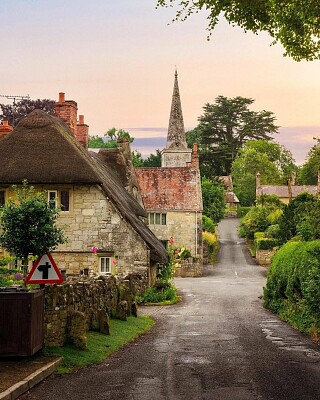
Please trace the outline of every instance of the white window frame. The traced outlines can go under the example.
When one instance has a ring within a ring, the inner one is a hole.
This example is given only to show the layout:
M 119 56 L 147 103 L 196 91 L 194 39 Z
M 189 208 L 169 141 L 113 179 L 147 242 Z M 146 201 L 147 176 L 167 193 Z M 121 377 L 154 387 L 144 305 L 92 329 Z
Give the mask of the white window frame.
M 99 256 L 99 273 L 102 274 L 111 274 L 112 258 L 113 257 L 107 256 Z M 102 266 L 103 264 L 105 270 L 106 265 L 108 266 L 108 270 L 102 271 Z M 107 259 L 109 261 L 106 263 Z M 104 263 L 101 262 L 104 261 Z

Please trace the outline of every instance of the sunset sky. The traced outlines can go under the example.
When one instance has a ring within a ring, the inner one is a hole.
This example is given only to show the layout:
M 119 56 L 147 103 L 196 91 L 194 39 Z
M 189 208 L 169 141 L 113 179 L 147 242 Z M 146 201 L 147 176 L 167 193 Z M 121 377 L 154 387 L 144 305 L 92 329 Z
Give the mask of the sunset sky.
M 274 112 L 281 128 L 276 140 L 285 145 L 292 151 L 298 163 L 303 162 L 308 150 L 316 142 L 311 138 L 320 135 L 320 96 L 319 61 L 298 63 L 283 56 L 283 48 L 279 45 L 270 47 L 271 39 L 265 34 L 253 35 L 231 27 L 222 20 L 209 42 L 207 38 L 205 14 L 195 16 L 183 23 L 168 24 L 174 16 L 174 9 L 155 9 L 156 0 L 33 0 L 1 0 L 1 58 L 0 69 L 1 95 L 30 95 L 31 99 L 48 98 L 58 100 L 58 92 L 66 92 L 66 98 L 77 101 L 79 114 L 85 114 L 85 122 L 89 124 L 91 135 L 102 134 L 111 127 L 127 129 L 136 138 L 165 136 L 169 117 L 175 66 L 178 70 L 180 91 L 186 130 L 195 127 L 204 103 L 211 102 L 219 95 L 230 97 L 241 96 L 256 99 L 253 109 L 257 111 L 264 109 Z M 149 143 L 141 142 L 141 152 L 146 153 L 159 144 L 150 139 Z M 7 103 L 6 98 L 0 98 L 1 102 Z

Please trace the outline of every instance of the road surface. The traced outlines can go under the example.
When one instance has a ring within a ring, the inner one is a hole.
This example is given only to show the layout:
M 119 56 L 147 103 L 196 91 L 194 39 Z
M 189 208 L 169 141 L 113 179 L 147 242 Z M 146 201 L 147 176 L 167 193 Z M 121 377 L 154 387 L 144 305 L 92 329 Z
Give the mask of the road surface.
M 144 400 L 195 400 L 201 399 L 224 400 L 311 400 L 320 399 L 320 349 L 305 336 L 300 334 L 263 308 L 260 298 L 265 281 L 265 269 L 256 265 L 249 255 L 242 240 L 237 237 L 237 219 L 226 219 L 219 226 L 221 245 L 218 264 L 207 269 L 206 275 L 201 278 L 178 278 L 176 283 L 183 295 L 183 301 L 177 305 L 168 307 L 143 307 L 144 312 L 152 313 L 158 322 L 151 331 L 98 366 L 91 367 L 68 376 L 48 379 L 22 398 L 24 399 L 54 400 L 85 399 L 114 400 L 121 399 Z

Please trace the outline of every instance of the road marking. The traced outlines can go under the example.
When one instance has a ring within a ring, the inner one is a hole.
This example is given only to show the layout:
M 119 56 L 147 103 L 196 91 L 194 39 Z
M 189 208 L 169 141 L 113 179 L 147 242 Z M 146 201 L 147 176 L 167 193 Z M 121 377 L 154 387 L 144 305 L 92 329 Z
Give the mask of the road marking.
M 235 274 L 237 278 L 238 276 L 237 271 L 235 271 Z

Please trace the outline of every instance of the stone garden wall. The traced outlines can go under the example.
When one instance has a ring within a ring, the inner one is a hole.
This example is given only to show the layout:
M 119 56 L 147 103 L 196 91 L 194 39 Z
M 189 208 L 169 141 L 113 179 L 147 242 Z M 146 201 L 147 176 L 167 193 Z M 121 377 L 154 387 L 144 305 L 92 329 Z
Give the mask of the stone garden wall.
M 270 249 L 272 250 L 257 250 L 256 253 L 256 259 L 259 265 L 267 267 L 269 267 L 271 263 L 272 258 L 276 251 L 277 250 Z
M 198 259 L 191 258 L 184 260 L 180 260 L 179 263 L 175 263 L 175 271 L 174 276 L 177 277 L 201 277 L 203 274 L 203 264 L 201 259 Z
M 81 320 L 82 320 L 86 330 L 108 331 L 106 327 L 109 316 L 122 319 L 126 319 L 126 315 L 136 314 L 136 310 L 135 295 L 143 293 L 148 286 L 149 281 L 147 275 L 137 274 L 131 274 L 121 279 L 114 276 L 101 276 L 93 278 L 85 277 L 69 279 L 60 285 L 47 286 L 45 290 L 45 346 L 64 346 L 73 330 L 81 330 Z M 75 324 L 80 324 L 79 326 L 75 328 Z

